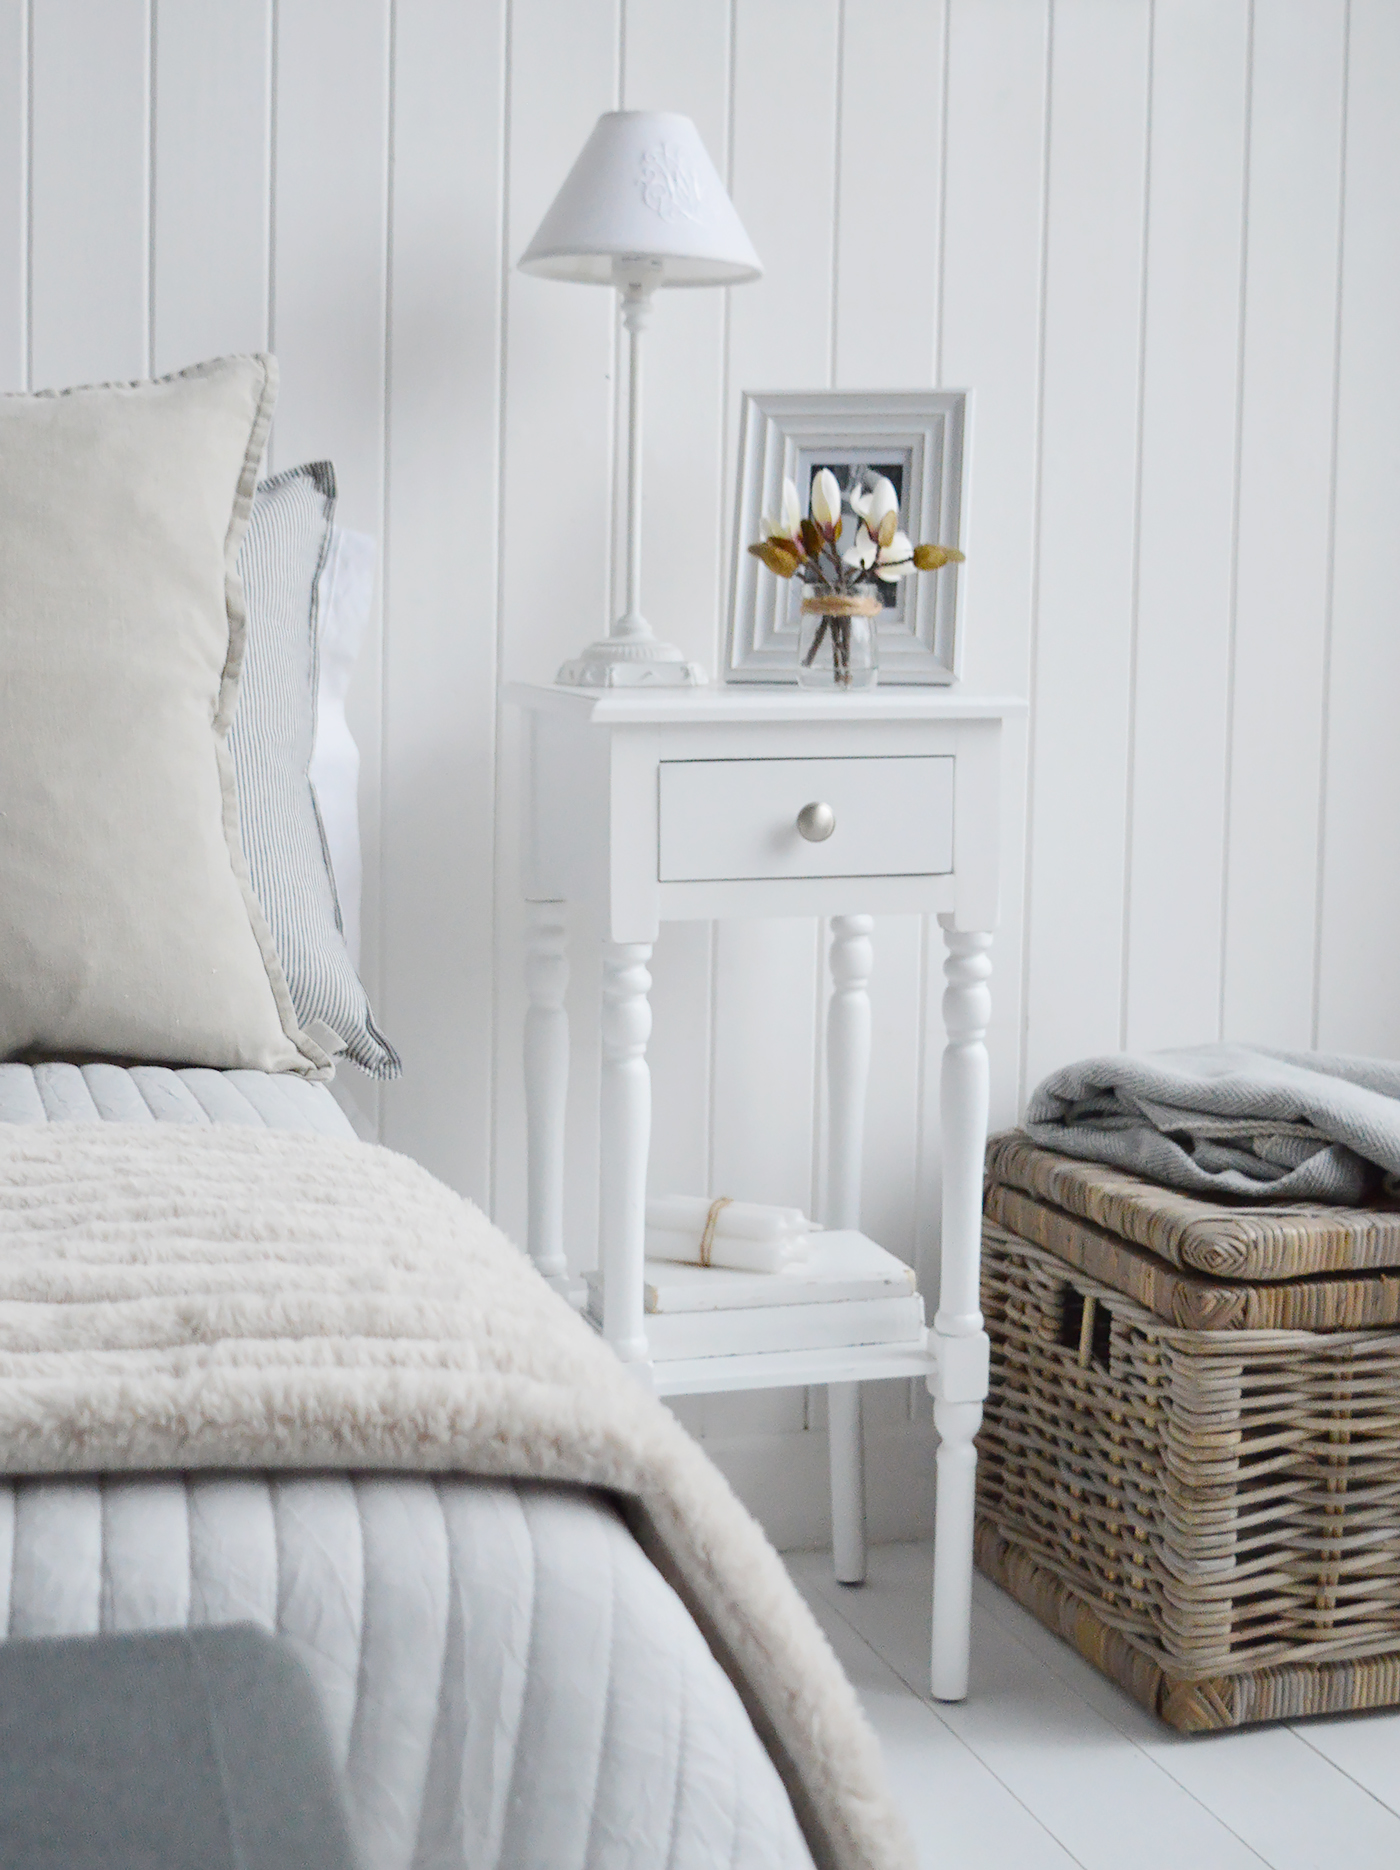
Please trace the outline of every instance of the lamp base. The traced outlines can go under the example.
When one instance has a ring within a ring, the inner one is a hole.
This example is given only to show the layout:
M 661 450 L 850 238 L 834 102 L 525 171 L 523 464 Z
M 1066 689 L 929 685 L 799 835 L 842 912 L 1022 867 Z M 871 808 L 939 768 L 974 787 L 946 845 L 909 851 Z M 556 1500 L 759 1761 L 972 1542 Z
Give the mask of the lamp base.
M 586 687 L 671 687 L 707 685 L 708 677 L 701 665 L 685 661 L 678 650 L 649 637 L 643 640 L 609 638 L 591 644 L 580 657 L 564 662 L 555 679 L 559 685 Z

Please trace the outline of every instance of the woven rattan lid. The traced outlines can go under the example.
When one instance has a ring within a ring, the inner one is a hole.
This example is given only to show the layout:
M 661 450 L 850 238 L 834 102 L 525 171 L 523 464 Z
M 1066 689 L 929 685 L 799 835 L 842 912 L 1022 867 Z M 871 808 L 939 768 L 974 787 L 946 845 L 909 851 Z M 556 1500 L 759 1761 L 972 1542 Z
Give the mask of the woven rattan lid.
M 1400 1202 L 1364 1210 L 1317 1204 L 1267 1206 L 1213 1202 L 1144 1181 L 1118 1169 L 1062 1156 L 1036 1147 L 1017 1131 L 991 1139 L 987 1162 L 988 1178 L 1037 1196 L 1183 1268 L 1237 1280 L 1271 1281 L 1339 1271 L 1358 1272 L 1400 1267 Z
M 988 1149 L 986 1211 L 991 1220 L 1137 1301 L 1171 1323 L 1198 1330 L 1265 1329 L 1344 1331 L 1400 1323 L 1400 1206 L 1360 1210 L 1318 1205 L 1226 1205 L 1145 1182 L 1123 1171 L 1044 1151 L 1014 1131 L 992 1139 Z

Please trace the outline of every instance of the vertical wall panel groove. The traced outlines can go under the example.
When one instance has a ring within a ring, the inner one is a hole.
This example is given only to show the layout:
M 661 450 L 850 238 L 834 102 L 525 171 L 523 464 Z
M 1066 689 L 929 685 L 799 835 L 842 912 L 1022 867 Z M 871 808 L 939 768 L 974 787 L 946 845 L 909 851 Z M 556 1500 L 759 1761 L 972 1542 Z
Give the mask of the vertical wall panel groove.
M 1395 341 L 1395 305 L 1400 299 L 1400 220 L 1395 211 L 1400 162 L 1400 115 L 1394 104 L 1400 81 L 1400 11 L 1388 0 L 1353 0 L 1350 8 L 1340 335 L 1337 399 L 1336 530 L 1331 570 L 1332 625 L 1318 991 L 1318 1044 L 1324 1049 L 1400 1057 L 1400 973 L 1395 964 L 1395 930 L 1400 918 L 1400 738 L 1395 731 L 1395 697 L 1400 691 L 1400 532 L 1394 520 L 1400 505 L 1400 354 Z
M 277 207 L 278 144 L 277 140 L 279 80 L 280 0 L 269 0 L 270 14 L 268 68 L 268 125 L 267 226 L 267 255 L 266 268 L 267 340 L 269 348 L 275 351 L 277 342 L 276 301 Z
M 945 0 L 942 8 L 940 54 L 941 88 L 939 119 L 938 193 L 938 234 L 934 266 L 935 302 L 936 307 L 934 336 L 933 381 L 937 387 L 962 387 L 947 385 L 944 373 L 943 319 L 946 255 L 949 92 L 951 80 L 950 44 L 951 10 L 949 0 Z
M 404 1059 L 404 1078 L 385 1090 L 385 1138 L 482 1203 L 490 1202 L 493 1023 L 492 967 L 493 873 L 500 512 L 505 10 L 500 4 L 469 19 L 452 0 L 394 7 L 392 178 L 386 280 L 386 613 L 403 625 L 386 633 L 384 701 L 384 1021 Z
M 1023 784 L 1023 830 L 1033 822 L 1036 797 L 1042 514 L 1045 390 L 1045 295 L 1048 260 L 1050 142 L 1052 127 L 1052 83 L 1054 63 L 1053 0 L 1048 0 L 1039 169 L 1040 209 L 1037 236 L 1036 361 L 1032 445 L 1034 462 L 1031 509 L 1030 609 L 1027 654 L 1026 683 L 1029 702 Z M 1016 1032 L 1016 1108 L 1021 1110 L 1028 1094 L 1028 1016 L 1034 900 L 1030 839 L 1024 835 L 1015 852 L 1020 872 L 1022 927 L 1017 984 L 1019 1015 Z
M 384 166 L 384 253 L 381 285 L 383 346 L 381 386 L 382 467 L 380 489 L 381 601 L 387 614 L 393 599 L 396 537 L 391 521 L 394 494 L 395 224 L 396 133 L 398 122 L 398 0 L 387 0 Z M 380 886 L 376 894 L 376 952 L 379 958 L 379 1000 L 392 1020 L 393 995 L 384 961 L 392 885 L 383 847 L 383 829 L 390 785 L 384 753 L 390 678 L 387 637 L 380 631 L 377 732 L 381 755 L 380 786 Z M 377 1090 L 380 1135 L 386 1134 L 386 1086 Z
M 845 0 L 841 11 L 840 108 L 836 115 L 836 156 L 829 382 L 840 388 L 914 388 L 933 384 L 938 314 L 938 277 L 944 181 L 942 74 L 947 6 L 943 0 Z M 898 60 L 888 58 L 891 43 L 901 47 Z
M 148 107 L 146 162 L 147 195 L 146 210 L 147 242 L 146 265 L 146 288 L 147 320 L 144 374 L 155 376 L 156 328 L 156 262 L 157 256 L 156 191 L 157 187 L 156 154 L 159 102 L 157 88 L 157 68 L 160 15 L 159 0 L 149 0 L 147 91 Z
M 151 369 L 162 374 L 213 355 L 268 348 L 272 110 L 268 83 L 273 21 L 267 0 L 159 0 L 159 48 L 153 48 L 151 327 Z M 284 392 L 296 399 L 295 381 Z
M 142 377 L 149 362 L 150 22 L 148 0 L 109 0 L 95 9 L 81 0 L 36 0 L 32 31 L 32 113 L 31 356 L 34 387 Z
M 1239 206 L 1240 252 L 1237 330 L 1234 441 L 1223 788 L 1223 818 L 1221 836 L 1219 962 L 1217 1036 L 1225 1033 L 1227 965 L 1230 913 L 1231 803 L 1234 794 L 1235 712 L 1239 600 L 1240 526 L 1243 467 L 1244 410 L 1249 266 L 1249 215 L 1254 87 L 1255 0 L 1248 0 L 1243 172 Z
M 629 364 L 620 317 L 615 310 L 611 325 L 611 349 L 608 448 L 610 487 L 610 523 L 604 535 L 605 585 L 608 592 L 607 614 L 609 623 L 626 612 L 626 448 L 623 441 L 628 431 L 626 399 L 628 391 Z M 626 108 L 625 76 L 628 0 L 617 0 L 613 90 L 608 107 L 618 109 Z M 647 536 L 644 528 L 642 563 L 642 581 L 644 593 L 648 588 Z M 650 351 L 650 331 L 644 345 Z M 644 404 L 648 400 L 644 383 Z
M 1123 826 L 1123 902 L 1120 923 L 1120 993 L 1117 1046 L 1126 1048 L 1130 975 L 1130 938 L 1133 889 L 1133 840 L 1140 634 L 1143 490 L 1143 438 L 1146 385 L 1147 283 L 1151 233 L 1149 211 L 1152 171 L 1152 104 L 1157 0 L 1148 0 L 1147 50 L 1143 136 L 1143 179 L 1140 206 L 1141 235 L 1138 295 L 1137 367 L 1130 588 L 1129 643 L 1127 684 L 1128 706 L 1125 771 L 1126 787 Z
M 1028 1076 L 1032 1081 L 1078 1053 L 1116 1050 L 1120 1031 L 1133 587 L 1148 53 L 1147 0 L 1055 0 L 1048 173 L 1037 659 L 1034 682 L 1036 791 L 1030 823 L 1029 974 L 1026 1006 Z
M 847 0 L 837 0 L 836 37 L 838 52 L 835 64 L 833 99 L 832 256 L 830 326 L 830 350 L 826 382 L 831 388 L 838 384 L 838 347 L 839 343 L 842 266 L 842 171 L 844 148 L 843 100 L 847 60 Z
M 825 1181 L 826 1167 L 825 1133 L 829 1109 L 827 1092 L 825 1015 L 829 993 L 828 960 L 830 922 L 824 918 L 816 921 L 814 929 L 815 949 L 813 968 L 812 1043 L 815 1089 L 811 1110 L 810 1167 L 809 1194 L 802 1207 L 808 1215 L 819 1218 L 825 1215 L 826 1187 Z
M 1304 1048 L 1311 1039 L 1321 753 L 1318 696 L 1322 674 L 1335 329 L 1344 0 L 1276 0 L 1255 18 L 1238 588 L 1225 1001 L 1225 1036 Z
M 33 238 L 34 216 L 33 186 L 34 150 L 34 0 L 26 0 L 24 40 L 24 87 L 23 254 L 23 311 L 24 387 L 33 389 Z
M 275 219 L 276 339 L 282 378 L 268 464 L 278 468 L 329 457 L 337 467 L 339 524 L 375 536 L 380 555 L 375 602 L 346 709 L 361 750 L 360 807 L 365 882 L 362 969 L 372 999 L 382 1000 L 382 713 L 384 634 L 381 579 L 384 541 L 386 294 L 389 155 L 388 146 L 389 0 L 343 0 L 335 9 L 336 31 L 327 32 L 323 0 L 278 0 L 277 33 Z M 382 1116 L 380 1087 L 347 1067 L 341 1080 L 364 1120 L 378 1133 Z
M 1331 716 L 1330 712 L 1336 567 L 1337 479 L 1341 407 L 1342 290 L 1346 259 L 1347 133 L 1351 38 L 1351 0 L 1344 0 L 1339 157 L 1338 168 L 1336 269 L 1332 369 L 1332 418 L 1328 467 L 1322 666 L 1319 715 L 1319 781 L 1314 906 L 1312 999 L 1309 1044 L 1317 1048 L 1321 1003 L 1323 912 L 1325 892 Z
M 1248 9 L 1246 0 L 1157 0 L 1154 19 L 1151 142 L 1144 297 L 1140 533 L 1137 581 L 1137 662 L 1131 756 L 1130 864 L 1123 1041 L 1131 1049 L 1212 1040 L 1218 1032 L 1224 816 L 1239 373 L 1243 197 L 1246 149 Z
M 511 112 L 514 18 L 514 0 L 502 0 L 502 53 L 499 83 L 500 141 L 498 196 L 497 420 L 494 434 L 495 570 L 493 585 L 493 666 L 497 677 L 492 720 L 493 731 L 490 804 L 492 917 L 487 946 L 491 987 L 490 1036 L 487 1062 L 489 1107 L 484 1139 L 487 1150 L 487 1213 L 494 1217 L 498 1211 L 500 1159 L 501 1035 L 499 982 L 502 966 L 500 900 L 501 881 L 502 715 L 499 686 L 504 660 L 503 628 L 505 581 L 505 469 L 508 411 L 511 157 Z M 523 1181 L 524 1162 L 518 1164 L 517 1181 Z
M 0 14 L 0 390 L 16 391 L 28 388 L 29 120 L 29 7 L 13 4 Z

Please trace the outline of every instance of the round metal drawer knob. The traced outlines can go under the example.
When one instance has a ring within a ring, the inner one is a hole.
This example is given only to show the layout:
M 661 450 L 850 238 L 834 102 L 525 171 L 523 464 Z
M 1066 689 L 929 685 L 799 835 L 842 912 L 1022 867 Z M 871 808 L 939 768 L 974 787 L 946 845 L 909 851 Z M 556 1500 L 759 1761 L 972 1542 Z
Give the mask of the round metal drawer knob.
M 797 816 L 796 825 L 801 837 L 812 842 L 824 841 L 833 834 L 836 824 L 836 816 L 830 805 L 824 802 L 811 802 L 804 806 Z

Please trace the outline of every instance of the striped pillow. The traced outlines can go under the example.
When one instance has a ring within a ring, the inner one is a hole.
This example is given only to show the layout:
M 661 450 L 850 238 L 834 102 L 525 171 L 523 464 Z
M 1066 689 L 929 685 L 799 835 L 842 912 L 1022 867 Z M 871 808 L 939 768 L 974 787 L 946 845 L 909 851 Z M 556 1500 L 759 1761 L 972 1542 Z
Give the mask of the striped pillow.
M 347 950 L 323 826 L 308 775 L 315 734 L 318 584 L 328 549 L 336 495 L 333 467 L 323 462 L 290 469 L 259 484 L 237 562 L 246 598 L 248 633 L 239 697 L 228 739 L 234 768 L 241 838 L 255 894 L 265 915 L 301 1027 L 329 1052 L 342 1052 L 376 1079 L 398 1076 L 400 1060 L 375 1025 L 366 995 Z

